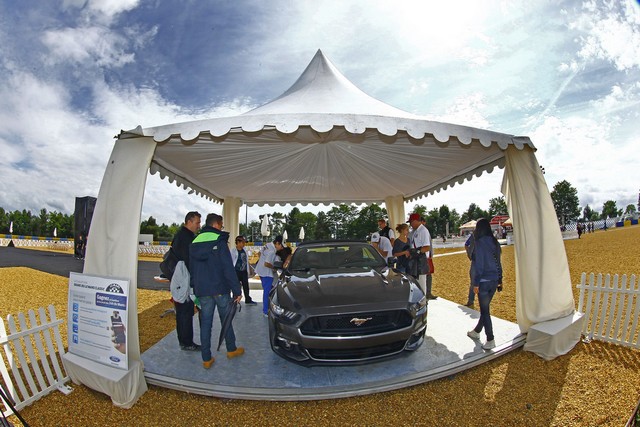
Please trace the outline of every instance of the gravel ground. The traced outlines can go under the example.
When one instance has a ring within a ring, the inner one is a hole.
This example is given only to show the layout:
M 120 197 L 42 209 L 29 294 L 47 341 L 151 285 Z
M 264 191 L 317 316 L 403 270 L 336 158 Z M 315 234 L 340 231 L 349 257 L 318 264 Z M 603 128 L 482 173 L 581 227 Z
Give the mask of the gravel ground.
M 245 426 L 275 425 L 328 426 L 355 425 L 370 426 L 409 425 L 469 426 L 622 426 L 628 420 L 640 397 L 640 360 L 638 350 L 601 342 L 580 343 L 569 354 L 548 362 L 531 353 L 519 350 L 451 377 L 396 391 L 346 399 L 304 402 L 278 402 L 226 400 L 190 394 L 151 386 L 132 409 L 126 410 L 113 406 L 109 397 L 82 386 L 76 386 L 69 396 L 54 392 L 22 410 L 21 414 L 33 426 Z M 565 243 L 573 285 L 579 283 L 581 272 L 640 274 L 640 260 L 635 250 L 640 237 L 640 227 L 635 226 L 593 233 Z M 0 313 L 2 317 L 53 303 L 60 317 L 66 316 L 67 278 L 23 268 L 1 268 L 0 273 L 0 291 L 3 301 Z M 174 317 L 158 318 L 168 306 L 169 293 L 165 291 L 138 290 L 140 343 L 143 352 L 172 330 L 175 325 Z M 468 262 L 464 254 L 437 257 L 433 288 L 439 296 L 461 303 L 465 302 L 468 283 Z M 491 314 L 515 322 L 515 299 L 513 247 L 505 247 L 503 253 L 505 290 L 494 299 Z M 578 291 L 573 288 L 577 306 Z

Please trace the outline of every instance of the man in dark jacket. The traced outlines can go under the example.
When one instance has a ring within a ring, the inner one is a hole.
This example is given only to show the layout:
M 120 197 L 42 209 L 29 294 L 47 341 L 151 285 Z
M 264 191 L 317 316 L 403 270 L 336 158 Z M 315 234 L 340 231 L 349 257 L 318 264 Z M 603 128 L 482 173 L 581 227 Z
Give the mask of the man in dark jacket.
M 233 293 L 233 299 L 238 303 L 242 298 L 240 283 L 237 278 L 228 245 L 229 233 L 222 231 L 223 225 L 223 218 L 216 214 L 209 214 L 200 234 L 193 241 L 190 248 L 190 266 L 191 284 L 200 303 L 200 327 L 201 351 L 204 369 L 209 369 L 214 362 L 211 351 L 211 336 L 214 311 L 218 308 L 219 317 L 222 324 L 232 299 L 229 293 Z M 236 347 L 234 330 L 230 325 L 225 335 L 225 342 L 228 358 L 233 358 L 244 354 L 244 347 Z
M 194 351 L 200 350 L 200 346 L 193 342 L 193 326 L 194 304 L 190 297 L 183 303 L 179 303 L 174 301 L 176 314 L 176 329 L 179 343 L 181 350 Z M 174 237 L 171 244 L 172 249 L 178 260 L 183 260 L 189 269 L 189 248 L 201 224 L 201 216 L 198 212 L 192 211 L 186 214 L 184 224 Z

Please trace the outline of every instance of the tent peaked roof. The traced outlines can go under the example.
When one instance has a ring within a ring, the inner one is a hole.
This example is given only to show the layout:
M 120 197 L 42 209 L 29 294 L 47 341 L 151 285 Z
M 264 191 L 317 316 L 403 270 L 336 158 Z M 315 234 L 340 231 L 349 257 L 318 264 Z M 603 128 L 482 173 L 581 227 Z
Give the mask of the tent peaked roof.
M 374 98 L 363 92 L 341 73 L 319 49 L 304 71 L 293 85 L 281 95 L 268 103 L 244 114 L 247 115 L 270 114 L 309 113 L 334 114 L 359 114 L 410 118 L 415 119 L 419 117 L 389 105 Z
M 390 106 L 367 95 L 350 82 L 319 50 L 296 82 L 280 96 L 258 108 L 241 115 L 173 124 L 124 132 L 119 139 L 147 135 L 158 143 L 150 167 L 151 172 L 221 203 L 230 196 L 248 205 L 355 203 L 380 203 L 391 197 L 410 201 L 460 183 L 504 165 L 505 150 L 510 146 L 521 150 L 526 146 L 534 148 L 528 137 L 521 137 L 470 127 L 427 120 Z

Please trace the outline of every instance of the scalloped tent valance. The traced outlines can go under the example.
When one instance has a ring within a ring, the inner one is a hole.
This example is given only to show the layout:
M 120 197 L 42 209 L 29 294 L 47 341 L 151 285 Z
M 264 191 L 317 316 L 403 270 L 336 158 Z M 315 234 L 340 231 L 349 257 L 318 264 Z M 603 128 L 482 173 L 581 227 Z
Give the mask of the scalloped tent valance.
M 528 137 L 521 137 L 458 125 L 431 121 L 390 106 L 367 95 L 346 79 L 319 50 L 309 65 L 293 86 L 275 100 L 239 116 L 181 123 L 123 132 L 119 138 L 150 136 L 158 143 L 150 170 L 215 201 L 221 202 L 231 196 L 248 205 L 277 204 L 382 203 L 389 196 L 401 196 L 406 202 L 442 190 L 504 165 L 505 151 L 510 145 L 520 149 L 526 146 L 534 148 Z

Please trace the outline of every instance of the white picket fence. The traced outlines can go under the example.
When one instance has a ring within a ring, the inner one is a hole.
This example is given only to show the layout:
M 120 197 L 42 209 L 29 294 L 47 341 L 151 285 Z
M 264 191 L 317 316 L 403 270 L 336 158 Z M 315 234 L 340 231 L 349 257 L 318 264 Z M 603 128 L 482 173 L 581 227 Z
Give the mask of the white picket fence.
M 28 311 L 29 325 L 24 314 L 20 312 L 17 316 L 7 315 L 8 334 L 4 321 L 0 321 L 0 344 L 3 349 L 0 366 L 4 387 L 14 401 L 14 407 L 18 410 L 56 389 L 68 394 L 71 390 L 65 383 L 69 380 L 60 361 L 64 350 L 58 326 L 63 323 L 63 319 L 57 319 L 53 304 L 48 306 L 49 320 L 44 308 L 38 308 L 39 322 L 33 309 Z M 13 412 L 5 402 L 5 409 L 3 413 L 7 416 Z
M 636 279 L 636 275 L 631 275 L 628 281 L 627 275 L 617 276 L 598 274 L 597 278 L 592 272 L 587 283 L 587 275 L 583 272 L 581 276 L 581 283 L 577 285 L 580 291 L 578 311 L 585 314 L 585 320 L 582 333 L 588 339 L 596 339 L 632 347 L 640 348 L 640 343 L 638 325 L 640 310 L 640 284 Z

